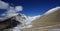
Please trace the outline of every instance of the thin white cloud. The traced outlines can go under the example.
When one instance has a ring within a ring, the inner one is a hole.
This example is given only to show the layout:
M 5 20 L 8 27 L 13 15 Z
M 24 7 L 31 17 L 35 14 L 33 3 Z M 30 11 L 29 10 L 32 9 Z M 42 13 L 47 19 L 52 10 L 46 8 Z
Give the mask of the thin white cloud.
M 7 3 L 0 0 L 0 9 L 6 9 L 7 11 L 0 16 L 7 16 L 8 17 L 13 16 L 19 14 L 17 12 L 24 10 L 23 9 L 23 7 L 22 6 L 18 6 L 12 7 Z
M 10 6 L 11 7 L 7 10 L 6 15 L 6 16 L 11 17 L 9 16 L 14 16 L 18 14 L 17 12 L 22 11 L 22 6 L 16 6 L 15 8 Z
M 9 6 L 8 10 L 0 16 L 4 16 L 7 17 L 5 16 L 9 17 L 14 16 L 18 14 L 20 14 L 16 12 L 22 11 L 22 6 L 18 6 L 18 8 L 16 5 L 16 8 Z M 19 7 L 20 7 L 20 8 L 19 9 Z
M 17 11 L 22 11 L 23 9 L 23 7 L 21 6 L 16 6 L 15 9 Z
M 8 10 L 4 13 L 0 15 L 3 16 L 5 16 L 9 17 L 17 15 L 19 13 L 15 13 L 23 10 L 23 7 L 22 6 L 18 6 L 12 7 L 7 3 L 0 0 L 0 9 L 4 9 Z
M 7 9 L 9 5 L 9 4 L 0 0 L 0 9 Z
M 7 10 L 6 15 L 8 17 L 13 16 L 17 14 L 14 8 L 14 7 L 9 6 L 11 7 Z

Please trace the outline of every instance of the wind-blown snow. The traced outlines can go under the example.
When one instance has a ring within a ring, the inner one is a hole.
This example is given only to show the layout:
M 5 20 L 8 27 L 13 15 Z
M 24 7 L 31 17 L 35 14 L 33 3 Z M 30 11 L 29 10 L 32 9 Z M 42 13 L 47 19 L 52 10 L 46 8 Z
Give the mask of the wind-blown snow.
M 28 16 L 28 18 L 32 21 L 38 18 L 40 18 L 41 15 L 36 15 L 38 16 Z
M 60 7 L 55 7 L 57 8 L 53 8 L 47 11 L 44 15 L 49 14 L 56 11 L 56 10 L 60 9 Z

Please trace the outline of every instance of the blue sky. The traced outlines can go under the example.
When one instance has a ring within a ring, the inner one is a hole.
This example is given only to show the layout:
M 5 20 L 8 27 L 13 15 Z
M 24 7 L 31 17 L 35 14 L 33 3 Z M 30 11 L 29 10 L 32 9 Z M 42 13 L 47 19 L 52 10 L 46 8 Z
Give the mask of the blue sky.
M 18 12 L 21 13 L 22 13 L 28 16 L 30 16 L 41 15 L 50 9 L 55 7 L 60 6 L 60 0 L 1 0 L 8 3 L 12 6 L 14 7 L 17 6 L 23 6 L 23 11 Z M 5 12 L 5 10 L 1 10 L 0 13 L 1 14 L 3 13 L 1 12 Z

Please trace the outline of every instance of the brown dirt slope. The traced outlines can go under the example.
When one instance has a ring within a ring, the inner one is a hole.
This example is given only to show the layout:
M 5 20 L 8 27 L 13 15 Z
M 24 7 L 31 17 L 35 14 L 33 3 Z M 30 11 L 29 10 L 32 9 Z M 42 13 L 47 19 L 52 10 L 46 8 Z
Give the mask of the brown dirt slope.
M 57 28 L 58 26 L 60 30 L 60 25 L 56 25 L 56 24 L 60 24 L 60 9 L 59 9 L 57 10 L 56 11 L 46 15 L 41 16 L 40 18 L 34 21 L 33 22 L 33 27 L 31 28 L 21 30 L 24 31 L 48 31 L 49 28 L 51 28 L 51 29 L 55 27 Z M 55 25 L 57 26 L 54 26 Z M 43 29 L 42 30 L 42 28 L 43 28 Z

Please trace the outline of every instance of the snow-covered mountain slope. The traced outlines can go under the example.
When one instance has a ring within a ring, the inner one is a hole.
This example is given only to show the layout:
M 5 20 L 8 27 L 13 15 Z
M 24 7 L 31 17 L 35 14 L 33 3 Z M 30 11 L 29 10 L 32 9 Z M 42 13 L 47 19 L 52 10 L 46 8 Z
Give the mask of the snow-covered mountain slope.
M 27 16 L 23 14 L 16 14 L 16 15 L 13 14 L 14 16 L 7 17 L 7 16 L 5 18 L 2 18 L 2 21 L 6 21 L 6 20 L 11 18 L 11 19 L 15 19 L 16 21 L 21 22 L 21 24 L 18 24 L 17 26 L 13 27 L 13 29 L 11 30 L 16 31 L 16 30 L 25 29 L 25 28 L 31 28 L 32 27 L 32 21 L 34 21 L 35 19 L 40 17 L 40 15 L 37 16 L 31 17 L 30 16 Z M 3 26 L 2 25 L 0 27 L 2 27 L 3 28 L 7 26 Z M 11 21 L 11 24 L 12 24 L 13 20 Z M 9 26 L 9 23 L 7 22 L 8 24 L 7 24 Z M 15 22 L 13 23 L 14 24 L 14 23 L 16 24 Z M 13 24 L 12 26 L 14 26 Z M 10 20 L 7 20 L 10 21 Z M 1 22 L 1 21 L 0 22 Z M 6 23 L 6 22 L 5 22 Z M 1 29 L 1 28 L 0 28 Z
M 21 28 L 19 29 L 28 28 L 32 27 L 32 21 L 33 21 L 38 18 L 40 17 L 40 15 L 31 17 L 29 16 L 27 16 L 23 14 L 18 14 L 14 15 L 16 14 L 11 14 L 14 16 L 8 16 L 10 17 L 6 16 L 5 18 L 2 18 L 2 22 L 3 21 L 12 17 L 16 19 L 18 21 L 22 23 L 22 24 L 23 25 L 17 26 Z
M 38 18 L 40 18 L 40 15 L 31 17 L 29 16 L 27 16 L 23 14 L 20 15 L 22 16 L 16 16 L 16 19 L 24 24 L 22 26 L 24 27 L 20 27 L 21 29 L 25 28 L 29 28 L 32 27 L 32 21 L 33 21 Z

